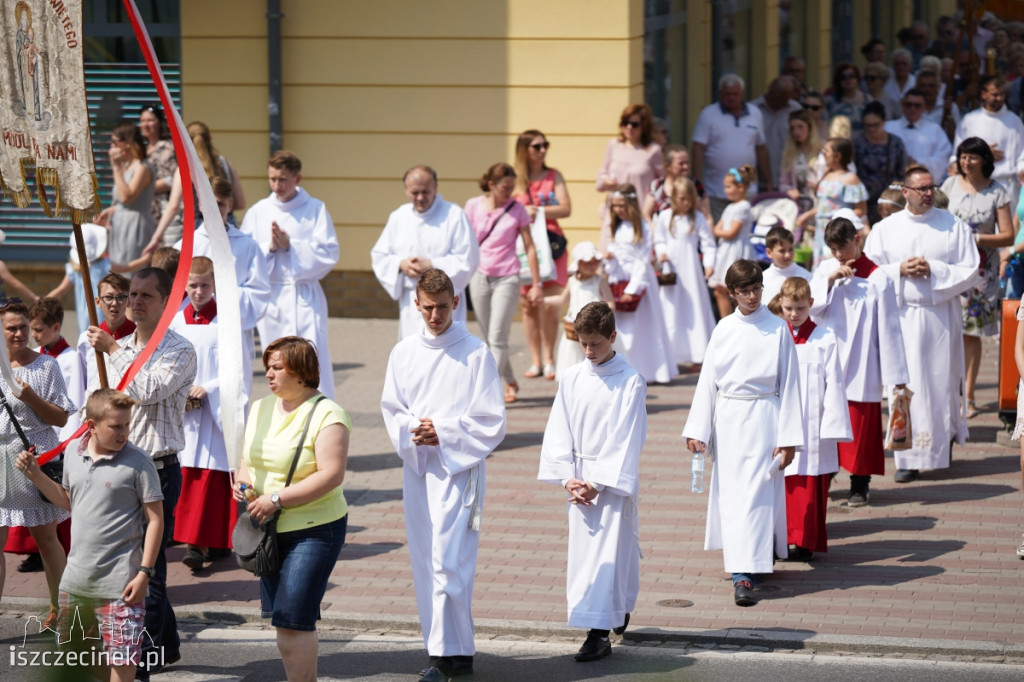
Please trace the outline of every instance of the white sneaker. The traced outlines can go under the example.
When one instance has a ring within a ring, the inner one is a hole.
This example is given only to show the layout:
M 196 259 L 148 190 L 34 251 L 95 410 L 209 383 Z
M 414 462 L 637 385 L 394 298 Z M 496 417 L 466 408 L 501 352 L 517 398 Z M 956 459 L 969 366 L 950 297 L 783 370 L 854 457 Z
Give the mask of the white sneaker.
M 1020 545 L 1018 547 L 1016 551 L 1017 556 L 1023 559 L 1024 559 L 1024 535 L 1022 535 L 1022 541 Z

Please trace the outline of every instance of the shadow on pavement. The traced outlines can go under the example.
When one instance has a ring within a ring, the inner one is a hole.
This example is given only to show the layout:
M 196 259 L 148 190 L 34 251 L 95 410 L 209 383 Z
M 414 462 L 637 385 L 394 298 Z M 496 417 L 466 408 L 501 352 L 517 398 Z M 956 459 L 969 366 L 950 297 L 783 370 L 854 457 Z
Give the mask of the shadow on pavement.
M 928 516 L 910 516 L 906 517 L 891 517 L 869 518 L 839 521 L 829 520 L 827 526 L 829 540 L 862 536 L 882 532 L 926 531 L 935 527 L 938 519 Z
M 245 594 L 250 600 L 256 600 L 257 607 L 260 596 L 259 579 L 245 572 L 243 577 L 232 580 L 205 579 L 192 581 L 188 584 L 169 584 L 167 588 L 169 600 L 173 605 L 200 604 L 207 604 L 211 610 L 216 610 L 211 603 L 216 598 L 212 595 L 232 595 Z M 237 571 L 236 575 L 242 575 L 236 564 L 228 564 L 224 564 Z
M 346 466 L 346 472 L 368 472 L 402 468 L 402 460 L 393 452 L 382 453 L 363 455 L 349 455 Z M 351 491 L 346 490 L 346 494 Z
M 942 484 L 931 484 L 918 482 L 903 485 L 897 489 L 871 490 L 871 507 L 884 507 L 918 502 L 923 505 L 942 504 L 961 502 L 979 501 L 1008 494 L 1019 494 L 1019 489 L 1006 485 L 974 483 Z M 931 476 L 931 472 L 924 472 L 922 476 Z M 952 475 L 951 478 L 961 478 Z
M 361 544 L 354 542 L 346 542 L 341 552 L 339 561 L 351 561 L 379 555 L 387 554 L 396 550 L 400 549 L 405 545 L 397 542 L 382 542 Z
M 491 454 L 521 448 L 540 447 L 542 443 L 544 434 L 543 432 L 520 432 L 516 433 L 507 433 L 503 441 Z

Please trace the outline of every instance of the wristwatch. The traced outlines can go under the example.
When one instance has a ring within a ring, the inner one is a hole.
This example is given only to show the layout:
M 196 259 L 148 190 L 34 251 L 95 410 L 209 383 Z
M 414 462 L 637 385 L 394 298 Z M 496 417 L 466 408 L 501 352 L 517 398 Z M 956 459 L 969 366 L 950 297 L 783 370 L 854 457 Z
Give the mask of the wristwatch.
M 282 505 L 280 501 L 279 493 L 276 492 L 272 494 L 270 499 L 277 509 L 278 511 L 282 511 Z
M 154 577 L 155 570 L 151 567 L 144 566 L 140 566 L 138 571 L 146 575 L 151 579 Z

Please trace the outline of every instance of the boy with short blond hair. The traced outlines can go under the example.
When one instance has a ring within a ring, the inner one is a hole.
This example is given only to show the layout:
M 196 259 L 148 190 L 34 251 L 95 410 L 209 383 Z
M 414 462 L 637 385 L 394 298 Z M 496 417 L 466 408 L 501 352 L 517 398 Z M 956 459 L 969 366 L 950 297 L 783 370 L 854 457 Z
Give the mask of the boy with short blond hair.
M 217 305 L 213 262 L 205 256 L 195 256 L 192 261 L 186 285 L 187 302 L 173 319 L 170 328 L 188 340 L 196 350 L 197 368 L 195 380 L 188 394 L 183 422 L 185 445 L 178 455 L 181 464 L 182 484 L 173 532 L 173 540 L 187 544 L 182 563 L 194 571 L 202 569 L 205 564 L 225 554 L 230 546 L 230 538 L 237 515 L 237 507 L 232 498 L 230 471 L 224 435 L 219 417 L 220 411 Z
M 70 442 L 66 450 L 62 484 L 52 480 L 43 474 L 33 453 L 22 451 L 15 464 L 53 504 L 71 511 L 76 534 L 60 584 L 60 641 L 69 641 L 77 614 L 83 627 L 88 620 L 97 625 L 111 664 L 111 680 L 131 680 L 141 659 L 141 641 L 144 633 L 145 599 L 163 532 L 162 494 L 156 467 L 149 455 L 127 441 L 133 399 L 113 389 L 99 389 L 90 396 L 84 409 L 88 431 L 81 437 Z
M 797 276 L 809 281 L 812 274 L 794 261 L 795 252 L 794 237 L 792 232 L 784 227 L 778 226 L 770 229 L 765 238 L 766 253 L 773 263 L 763 273 L 763 289 L 762 300 L 767 304 L 778 294 L 783 283 L 787 278 Z
M 804 446 L 797 447 L 792 465 L 785 472 L 787 534 L 790 560 L 809 561 L 814 552 L 828 552 L 825 519 L 831 475 L 838 471 L 837 442 L 853 440 L 850 423 L 836 337 L 831 331 L 814 323 L 809 316 L 813 302 L 810 285 L 804 278 L 790 277 L 783 282 L 779 296 L 780 316 L 786 321 L 796 347 L 800 376 L 800 390 L 804 416 Z
M 647 431 L 646 384 L 642 376 L 612 347 L 616 337 L 615 314 L 604 300 L 586 304 L 575 317 L 574 326 L 586 360 L 564 370 L 544 435 L 538 480 L 559 484 L 568 491 L 569 538 L 567 590 L 569 627 L 589 628 L 588 637 L 574 658 L 579 662 L 593 661 L 611 654 L 609 632 L 624 633 L 638 596 L 640 550 L 634 524 L 638 494 L 638 464 Z

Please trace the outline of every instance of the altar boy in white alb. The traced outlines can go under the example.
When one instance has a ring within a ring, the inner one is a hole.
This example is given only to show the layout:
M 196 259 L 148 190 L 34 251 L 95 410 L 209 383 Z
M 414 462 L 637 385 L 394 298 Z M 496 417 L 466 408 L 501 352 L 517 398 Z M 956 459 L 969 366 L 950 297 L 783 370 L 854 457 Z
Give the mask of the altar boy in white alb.
M 439 269 L 424 271 L 417 286 L 415 303 L 426 325 L 419 333 L 399 341 L 390 354 L 381 403 L 385 425 L 396 452 L 403 461 L 403 494 L 405 521 L 420 620 L 430 664 L 420 682 L 446 682 L 451 675 L 471 674 L 475 647 L 471 608 L 485 486 L 485 460 L 505 436 L 505 410 L 502 386 L 495 362 L 485 343 L 451 318 L 460 303 L 449 277 Z
M 799 387 L 799 366 L 795 347 L 788 326 L 761 304 L 762 272 L 756 261 L 739 259 L 729 267 L 724 282 L 738 309 L 719 323 L 712 335 L 683 434 L 690 452 L 702 452 L 709 447 L 715 452 L 709 493 L 705 550 L 722 549 L 725 571 L 732 573 L 735 604 L 749 607 L 757 602 L 753 592 L 757 574 L 770 574 L 773 570 L 773 549 L 780 558 L 787 558 L 784 476 L 775 470 L 774 457 L 783 468 L 792 462 L 796 448 L 804 444 L 803 412 Z
M 949 468 L 951 440 L 963 444 L 967 436 L 966 405 L 962 398 L 966 373 L 962 329 L 962 315 L 959 294 L 972 286 L 978 276 L 980 257 L 970 227 L 951 213 L 934 207 L 934 177 L 923 167 L 912 167 L 906 171 L 902 191 L 907 201 L 907 208 L 876 224 L 867 238 L 863 253 L 884 271 L 895 284 L 910 387 L 914 393 L 910 405 L 913 448 L 895 452 L 896 482 L 905 483 L 917 479 L 920 470 Z
M 415 166 L 407 171 L 403 179 L 404 190 L 410 201 L 391 213 L 383 231 L 371 251 L 372 266 L 378 281 L 392 299 L 399 302 L 399 339 L 418 333 L 423 327 L 423 320 L 414 303 L 416 286 L 421 273 L 433 267 L 443 270 L 452 280 L 457 295 L 464 300 L 464 291 L 479 262 L 479 252 L 476 236 L 462 208 L 444 199 L 437 191 L 436 171 L 427 166 Z M 465 306 L 461 306 L 454 312 L 454 321 L 466 322 Z
M 639 549 L 637 525 L 638 464 L 647 433 L 646 382 L 613 347 L 616 335 L 614 314 L 606 302 L 600 301 L 585 305 L 573 321 L 586 360 L 567 369 L 561 379 L 544 435 L 538 480 L 559 484 L 568 491 L 569 539 L 567 582 L 569 627 L 589 628 L 588 636 L 575 658 L 582 663 L 610 655 L 609 631 L 623 634 L 639 593 Z
M 300 187 L 302 165 L 300 159 L 292 152 L 282 150 L 275 153 L 268 162 L 268 178 L 272 193 L 247 210 L 241 228 L 242 232 L 253 237 L 266 257 L 271 289 L 270 301 L 263 318 L 256 324 L 263 346 L 281 337 L 293 335 L 308 339 L 314 343 L 320 360 L 320 390 L 329 398 L 334 399 L 333 371 L 327 337 L 328 312 L 326 298 L 319 281 L 333 269 L 339 258 L 339 246 L 332 219 L 323 202 L 312 197 Z

